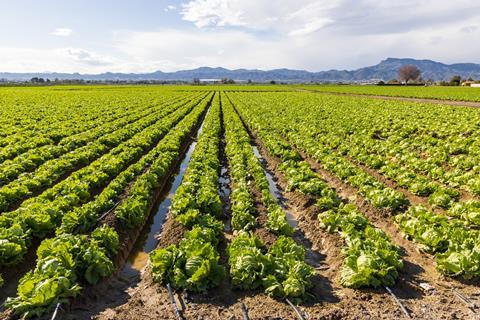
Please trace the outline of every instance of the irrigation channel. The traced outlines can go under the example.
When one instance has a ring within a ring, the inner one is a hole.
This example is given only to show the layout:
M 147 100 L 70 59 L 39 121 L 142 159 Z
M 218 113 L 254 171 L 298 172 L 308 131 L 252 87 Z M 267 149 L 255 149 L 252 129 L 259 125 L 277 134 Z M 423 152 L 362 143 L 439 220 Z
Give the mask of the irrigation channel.
M 168 191 L 164 192 L 157 201 L 157 208 L 154 214 L 150 216 L 137 241 L 135 244 L 133 249 L 129 256 L 126 264 L 122 271 L 121 275 L 128 275 L 132 273 L 132 269 L 139 272 L 146 266 L 148 259 L 148 254 L 158 246 L 158 236 L 162 231 L 164 222 L 170 206 L 173 195 L 175 194 L 182 181 L 187 168 L 196 145 L 196 139 L 190 145 L 173 179 L 171 178 Z M 197 140 L 202 131 L 204 122 L 202 124 L 196 135 Z M 133 284 L 139 283 L 136 280 Z
M 275 181 L 273 175 L 266 167 L 266 160 L 262 156 L 259 151 L 257 146 L 253 145 L 252 147 L 255 155 L 261 162 L 268 181 L 270 193 L 277 199 L 286 213 L 288 224 L 294 228 L 297 228 L 298 222 L 296 218 L 290 211 L 287 206 L 278 186 Z

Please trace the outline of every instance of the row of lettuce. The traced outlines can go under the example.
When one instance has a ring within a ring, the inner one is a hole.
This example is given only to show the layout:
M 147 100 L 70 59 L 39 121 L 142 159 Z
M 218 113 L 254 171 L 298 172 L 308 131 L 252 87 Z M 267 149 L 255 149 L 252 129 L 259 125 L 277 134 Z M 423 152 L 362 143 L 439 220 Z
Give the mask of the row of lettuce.
M 155 198 L 156 193 L 178 161 L 182 146 L 186 143 L 207 107 L 212 94 L 208 94 L 206 98 L 191 103 L 186 107 L 180 108 L 170 116 L 159 122 L 162 135 L 145 154 L 127 167 L 119 167 L 124 169 L 99 192 L 88 201 L 74 204 L 71 209 L 62 216 L 53 219 L 56 223 L 48 233 L 33 236 L 40 239 L 49 236 L 53 230 L 56 234 L 54 238 L 43 240 L 38 249 L 35 269 L 24 276 L 18 285 L 16 297 L 7 299 L 5 305 L 24 317 L 38 316 L 50 312 L 59 303 L 64 303 L 70 298 L 78 294 L 83 286 L 94 284 L 100 279 L 109 276 L 114 270 L 114 261 L 118 261 L 117 252 L 119 245 L 124 248 L 127 241 L 128 230 L 141 227 L 146 219 Z M 153 127 L 149 129 L 152 134 L 157 131 Z M 123 236 L 119 242 L 119 232 Z M 149 141 L 143 138 L 144 145 Z M 106 213 L 110 217 L 103 217 Z
M 278 170 L 285 176 L 289 190 L 299 192 L 316 200 L 316 205 L 320 211 L 318 217 L 321 226 L 330 232 L 338 232 L 344 240 L 344 246 L 343 253 L 345 257 L 341 272 L 340 279 L 342 285 L 356 288 L 370 286 L 393 285 L 398 277 L 398 271 L 402 269 L 403 265 L 399 249 L 383 231 L 373 226 L 354 204 L 342 201 L 333 189 L 314 172 L 311 168 L 283 138 L 269 127 L 270 120 L 261 116 L 261 113 L 237 99 L 234 99 L 236 106 L 246 122 L 262 142 L 267 151 L 279 160 Z
M 362 146 L 366 140 L 359 140 L 354 137 L 367 134 L 376 139 L 382 136 L 378 129 L 375 114 L 386 113 L 377 105 L 370 109 L 364 100 L 360 109 L 351 98 L 332 97 L 324 98 L 310 96 L 311 100 L 294 93 L 278 94 L 274 96 L 266 94 L 253 96 L 239 93 L 234 97 L 247 105 L 245 109 L 266 123 L 265 127 L 278 133 L 319 163 L 325 169 L 346 183 L 356 188 L 361 195 L 375 207 L 389 210 L 394 216 L 398 226 L 407 236 L 419 244 L 422 249 L 435 254 L 437 267 L 440 272 L 452 276 L 461 276 L 466 278 L 477 277 L 480 273 L 480 243 L 479 232 L 474 223 L 479 207 L 471 203 L 453 205 L 450 211 L 451 218 L 424 207 L 411 206 L 403 193 L 389 188 L 350 159 L 346 158 L 345 153 L 368 163 L 373 167 L 384 160 L 375 155 L 367 154 L 358 157 L 358 150 L 366 150 Z M 451 189 L 439 188 L 436 195 L 449 196 Z M 398 118 L 392 114 L 390 119 L 382 119 L 386 124 Z M 366 115 L 361 126 L 359 119 L 362 112 Z M 352 140 L 353 143 L 347 145 L 343 140 Z M 402 108 L 393 104 L 392 108 L 396 110 Z M 273 118 L 277 121 L 265 122 Z M 400 146 L 402 141 L 397 141 Z M 399 152 L 398 147 L 395 152 Z
M 222 237 L 225 217 L 219 191 L 220 153 L 220 142 L 223 127 L 225 136 L 225 151 L 231 175 L 231 224 L 234 231 L 234 237 L 227 247 L 229 273 L 233 286 L 239 289 L 255 289 L 261 287 L 268 294 L 278 297 L 288 297 L 299 300 L 305 298 L 307 289 L 311 286 L 310 279 L 315 271 L 304 262 L 304 248 L 296 244 L 291 237 L 293 230 L 287 223 L 285 214 L 276 200 L 269 192 L 265 174 L 260 163 L 254 154 L 248 134 L 238 116 L 227 100 L 223 99 L 220 108 L 220 96 L 217 95 L 207 117 L 200 137 L 183 180 L 172 201 L 170 213 L 175 220 L 185 226 L 187 230 L 178 244 L 157 249 L 151 253 L 150 257 L 154 279 L 162 283 L 170 283 L 173 287 L 193 291 L 203 291 L 219 285 L 226 273 L 225 268 L 220 264 L 219 241 L 227 241 Z M 258 224 L 256 217 L 257 213 L 251 188 L 253 183 L 262 193 L 262 200 L 268 209 L 268 221 L 265 227 L 279 236 L 276 242 L 267 249 L 264 243 L 252 232 Z M 223 115 L 223 126 L 220 121 Z
M 187 229 L 179 243 L 154 250 L 150 255 L 152 270 L 155 281 L 169 283 L 176 288 L 181 288 L 191 291 L 203 291 L 219 285 L 225 274 L 225 270 L 219 261 L 220 255 L 218 249 L 219 240 L 223 230 L 223 223 L 220 219 L 223 212 L 221 200 L 218 191 L 219 151 L 221 127 L 220 122 L 220 107 L 218 93 L 214 99 L 205 119 L 203 127 L 182 182 L 173 198 L 170 213 L 172 217 Z

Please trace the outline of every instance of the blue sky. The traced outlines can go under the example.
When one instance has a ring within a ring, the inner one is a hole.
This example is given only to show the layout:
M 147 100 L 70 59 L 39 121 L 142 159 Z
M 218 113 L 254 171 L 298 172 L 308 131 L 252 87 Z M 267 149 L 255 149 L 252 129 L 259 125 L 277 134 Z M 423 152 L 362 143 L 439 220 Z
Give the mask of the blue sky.
M 52 0 L 34 1 L 20 0 L 12 1 L 0 0 L 0 71 L 17 72 L 41 72 L 46 71 L 96 73 L 108 71 L 119 72 L 149 72 L 157 70 L 169 71 L 205 66 L 235 68 L 251 68 L 268 69 L 284 67 L 317 71 L 328 69 L 350 69 L 374 64 L 387 57 L 428 58 L 448 63 L 463 62 L 480 62 L 480 2 L 472 0 L 407 0 L 401 1 L 373 0 L 191 0 L 184 1 L 154 0 L 102 0 L 64 1 Z

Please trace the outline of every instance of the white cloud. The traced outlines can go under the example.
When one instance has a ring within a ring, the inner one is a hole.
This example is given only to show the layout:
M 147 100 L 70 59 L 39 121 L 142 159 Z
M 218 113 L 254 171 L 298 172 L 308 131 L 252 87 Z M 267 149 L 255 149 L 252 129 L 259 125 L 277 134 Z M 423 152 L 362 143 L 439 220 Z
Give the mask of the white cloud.
M 65 51 L 68 55 L 70 57 L 76 62 L 92 66 L 109 66 L 113 64 L 112 58 L 108 58 L 87 50 L 76 48 L 66 48 Z
M 72 34 L 73 30 L 68 28 L 57 28 L 50 34 L 53 35 L 63 37 L 68 37 Z
M 213 26 L 242 26 L 245 24 L 242 20 L 243 11 L 238 9 L 237 5 L 239 1 L 208 0 L 195 0 L 183 5 L 183 9 L 182 13 L 184 20 L 192 22 L 199 28 Z
M 244 28 L 250 31 L 270 31 L 280 35 L 303 36 L 328 28 L 332 32 L 351 34 L 379 34 L 400 33 L 443 25 L 480 16 L 480 2 L 473 0 L 405 0 L 400 2 L 388 0 L 280 0 L 273 2 L 269 0 L 192 0 L 183 4 L 181 13 L 184 20 L 192 22 L 199 28 L 211 27 L 237 27 Z
M 43 72 L 47 71 L 96 73 L 105 71 L 110 68 L 114 68 L 123 64 L 120 60 L 82 49 L 78 48 L 55 48 L 51 49 L 21 48 L 13 47 L 9 48 L 3 47 L 0 50 L 0 61 L 2 61 L 0 69 L 3 72 Z
M 168 6 L 164 8 L 164 10 L 165 12 L 174 11 L 178 8 L 177 7 L 173 5 L 168 5 Z
M 284 18 L 287 25 L 292 26 L 292 30 L 287 34 L 290 36 L 304 36 L 315 32 L 335 22 L 335 20 L 329 12 L 339 6 L 339 1 L 330 1 L 326 2 L 322 1 L 311 1 L 309 3 L 297 10 L 287 14 Z
M 324 19 L 319 19 L 307 23 L 303 26 L 298 29 L 290 31 L 288 34 L 290 36 L 302 36 L 310 34 L 315 32 L 321 29 L 327 25 L 333 22 L 333 20 L 326 18 L 322 18 Z
M 321 1 L 303 0 L 277 0 L 273 2 L 269 0 L 193 0 L 183 4 L 182 15 L 184 20 L 192 22 L 199 28 L 212 27 L 242 27 L 250 30 L 273 31 L 280 34 L 305 35 L 318 30 L 335 21 L 331 11 L 341 6 L 344 1 L 340 0 Z

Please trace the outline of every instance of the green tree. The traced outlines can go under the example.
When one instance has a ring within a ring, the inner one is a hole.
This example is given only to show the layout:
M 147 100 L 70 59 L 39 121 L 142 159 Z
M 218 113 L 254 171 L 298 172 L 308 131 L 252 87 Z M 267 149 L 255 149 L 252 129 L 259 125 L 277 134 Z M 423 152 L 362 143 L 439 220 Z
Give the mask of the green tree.
M 461 83 L 461 77 L 458 75 L 453 76 L 450 80 L 450 85 L 453 86 L 459 86 Z

